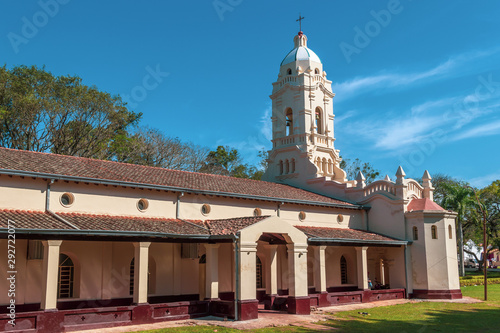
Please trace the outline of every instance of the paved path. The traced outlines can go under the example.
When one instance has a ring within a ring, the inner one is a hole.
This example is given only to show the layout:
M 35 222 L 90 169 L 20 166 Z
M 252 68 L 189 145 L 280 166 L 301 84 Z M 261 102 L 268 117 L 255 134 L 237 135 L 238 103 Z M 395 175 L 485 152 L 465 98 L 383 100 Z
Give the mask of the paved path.
M 332 318 L 328 313 L 332 313 L 385 306 L 400 304 L 421 302 L 425 301 L 440 302 L 471 303 L 483 302 L 469 297 L 464 297 L 463 299 L 453 300 L 429 300 L 403 299 L 379 301 L 370 303 L 358 303 L 318 308 L 311 312 L 311 315 L 306 316 L 302 315 L 293 315 L 282 312 L 270 311 L 260 311 L 258 319 L 243 322 L 225 321 L 221 318 L 217 317 L 207 317 L 177 321 L 168 321 L 151 324 L 138 325 L 99 329 L 99 332 L 112 333 L 132 332 L 174 327 L 206 325 L 211 326 L 221 326 L 238 329 L 255 329 L 267 327 L 288 326 L 299 326 L 318 331 L 323 331 L 334 330 L 333 328 L 321 325 L 321 322 Z M 86 333 L 95 332 L 95 330 L 77 331 L 77 333 Z

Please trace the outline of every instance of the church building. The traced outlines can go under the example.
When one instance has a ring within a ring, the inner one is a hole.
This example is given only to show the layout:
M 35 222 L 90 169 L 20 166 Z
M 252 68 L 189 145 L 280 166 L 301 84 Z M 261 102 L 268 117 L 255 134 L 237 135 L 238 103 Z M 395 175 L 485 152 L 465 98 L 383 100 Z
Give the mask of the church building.
M 0 148 L 0 294 L 0 331 L 61 332 L 192 318 L 210 315 L 245 320 L 258 318 L 260 311 L 279 310 L 294 314 L 309 315 L 311 307 L 404 298 L 447 299 L 461 298 L 458 273 L 455 227 L 456 213 L 445 210 L 433 201 L 433 190 L 430 173 L 423 170 L 422 184 L 406 177 L 403 167 L 397 168 L 393 182 L 389 177 L 367 184 L 361 172 L 355 179 L 346 179 L 339 152 L 335 147 L 333 102 L 335 96 L 320 58 L 309 48 L 307 36 L 300 32 L 293 39 L 294 47 L 282 60 L 272 92 L 272 147 L 263 181 L 173 170 L 77 157 Z

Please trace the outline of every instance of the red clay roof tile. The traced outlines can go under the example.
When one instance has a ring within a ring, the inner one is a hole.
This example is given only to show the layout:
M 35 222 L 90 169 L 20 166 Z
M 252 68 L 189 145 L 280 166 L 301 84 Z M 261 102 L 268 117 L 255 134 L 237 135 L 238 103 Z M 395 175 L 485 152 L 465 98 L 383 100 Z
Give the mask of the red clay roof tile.
M 215 235 L 225 235 L 236 234 L 240 230 L 246 227 L 261 221 L 270 216 L 261 216 L 255 217 L 245 217 L 224 219 L 212 220 L 206 220 L 205 224 L 208 228 L 210 230 L 210 234 Z
M 362 230 L 342 228 L 318 227 L 294 226 L 306 234 L 312 237 L 319 238 L 347 239 L 360 240 L 388 241 L 392 241 L 397 240 L 383 235 L 375 233 Z
M 12 210 L 4 209 L 0 211 L 0 228 L 8 228 L 8 220 L 13 221 L 12 225 L 17 229 L 72 229 L 71 227 L 64 223 L 59 220 L 48 213 L 39 211 L 34 211 Z
M 436 203 L 427 198 L 422 198 L 420 199 L 412 199 L 408 205 L 407 207 L 407 211 L 421 211 L 425 210 L 438 211 L 445 211 L 445 209 L 444 209 Z
M 127 182 L 148 185 L 156 185 L 174 187 L 182 189 L 216 192 L 223 194 L 229 194 L 275 199 L 296 200 L 308 202 L 312 204 L 338 204 L 347 206 L 358 207 L 351 203 L 321 195 L 283 184 L 224 176 L 174 170 L 123 163 L 78 157 L 28 151 L 0 148 L 0 169 L 4 169 L 76 177 Z

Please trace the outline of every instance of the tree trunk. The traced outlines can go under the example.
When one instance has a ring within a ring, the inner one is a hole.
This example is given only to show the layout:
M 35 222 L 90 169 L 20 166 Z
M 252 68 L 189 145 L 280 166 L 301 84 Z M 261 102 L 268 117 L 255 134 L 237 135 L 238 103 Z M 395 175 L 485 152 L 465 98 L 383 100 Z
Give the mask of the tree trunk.
M 459 241 L 459 275 L 461 276 L 465 276 L 464 261 L 464 252 L 463 235 L 462 222 L 460 216 L 458 218 L 458 225 L 459 233 L 458 231 Z

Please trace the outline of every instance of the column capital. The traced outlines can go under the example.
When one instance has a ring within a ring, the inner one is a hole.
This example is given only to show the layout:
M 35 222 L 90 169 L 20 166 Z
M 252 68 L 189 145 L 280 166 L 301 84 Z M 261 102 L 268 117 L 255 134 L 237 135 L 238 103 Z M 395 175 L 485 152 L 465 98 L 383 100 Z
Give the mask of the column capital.
M 240 252 L 257 252 L 257 243 L 255 242 L 240 242 Z
M 305 252 L 307 253 L 308 244 L 302 243 L 292 243 L 286 245 L 288 250 L 288 252 L 293 252 L 297 253 L 301 252 Z
M 152 242 L 134 242 L 133 244 L 135 248 L 139 248 L 137 247 L 144 248 L 149 248 L 149 247 L 151 243 Z
M 364 246 L 360 247 L 355 247 L 356 251 L 366 251 L 368 248 L 368 246 Z
M 46 240 L 41 243 L 45 246 L 59 246 L 61 245 L 63 241 L 61 240 Z
M 321 251 L 325 251 L 327 247 L 326 245 L 313 245 L 312 247 L 313 249 L 317 249 Z

